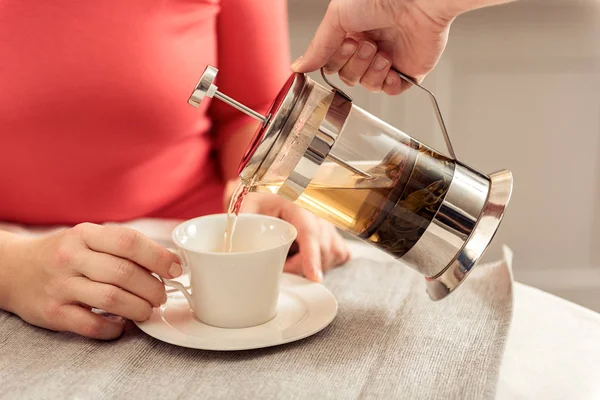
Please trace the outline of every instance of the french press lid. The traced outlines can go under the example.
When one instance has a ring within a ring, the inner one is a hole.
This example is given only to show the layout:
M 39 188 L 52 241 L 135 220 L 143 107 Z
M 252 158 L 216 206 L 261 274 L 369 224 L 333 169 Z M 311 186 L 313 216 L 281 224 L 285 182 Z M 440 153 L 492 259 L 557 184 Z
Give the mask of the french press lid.
M 325 157 L 358 174 L 365 174 L 329 153 L 352 107 L 352 98 L 329 82 L 321 69 L 322 78 L 334 90 L 328 89 L 329 97 L 323 97 L 325 112 L 306 113 L 305 106 L 309 98 L 320 86 L 302 74 L 292 74 L 279 93 L 266 116 L 262 115 L 218 91 L 214 83 L 218 70 L 208 65 L 188 102 L 197 108 L 205 96 L 218 98 L 259 121 L 261 125 L 251 142 L 240 164 L 239 175 L 247 181 L 265 171 L 276 156 L 287 147 L 293 146 L 301 158 L 292 161 L 293 170 L 288 173 L 286 198 L 293 200 L 298 197 L 307 186 Z M 433 93 L 406 75 L 394 70 L 400 78 L 425 91 L 430 98 L 449 153 L 456 166 L 451 186 L 442 206 L 418 243 L 426 256 L 435 258 L 435 241 L 427 241 L 432 237 L 456 244 L 456 248 L 450 247 L 453 257 L 438 274 L 425 275 L 428 296 L 434 300 L 443 299 L 460 285 L 479 261 L 495 235 L 512 193 L 513 177 L 509 171 L 503 170 L 486 176 L 457 160 L 436 98 Z M 315 128 L 311 142 L 290 142 L 294 127 L 310 118 L 315 119 L 309 123 Z M 472 225 L 466 237 L 464 223 L 467 219 Z
M 286 82 L 273 102 L 266 117 L 220 92 L 214 82 L 218 72 L 214 66 L 207 66 L 200 80 L 188 101 L 191 106 L 198 107 L 205 97 L 215 97 L 252 117 L 262 123 L 248 146 L 239 166 L 238 173 L 248 177 L 255 175 L 273 148 L 280 146 L 285 135 L 282 135 L 287 122 L 293 120 L 298 117 L 298 104 L 306 95 L 307 90 L 306 85 L 307 80 L 304 74 L 292 74 Z

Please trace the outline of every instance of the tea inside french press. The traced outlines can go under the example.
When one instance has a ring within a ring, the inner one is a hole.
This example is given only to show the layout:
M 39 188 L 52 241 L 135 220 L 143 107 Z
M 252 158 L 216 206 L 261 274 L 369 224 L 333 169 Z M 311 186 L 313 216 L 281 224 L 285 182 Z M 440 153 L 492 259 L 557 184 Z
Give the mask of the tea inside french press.
M 456 160 L 435 96 L 417 83 L 398 72 L 400 77 L 425 90 L 431 97 L 450 155 L 445 156 L 355 105 L 350 97 L 334 86 L 322 75 L 329 87 L 322 86 L 304 74 L 292 74 L 273 103 L 267 115 L 263 116 L 219 92 L 214 82 L 218 72 L 214 67 L 208 66 L 188 102 L 197 107 L 205 96 L 217 98 L 260 121 L 260 125 L 240 165 L 239 174 L 248 191 L 273 193 L 281 196 L 394 257 L 426 277 L 428 295 L 435 300 L 444 298 L 460 284 L 479 260 L 492 239 L 501 221 L 512 190 L 512 175 L 508 170 L 485 176 Z

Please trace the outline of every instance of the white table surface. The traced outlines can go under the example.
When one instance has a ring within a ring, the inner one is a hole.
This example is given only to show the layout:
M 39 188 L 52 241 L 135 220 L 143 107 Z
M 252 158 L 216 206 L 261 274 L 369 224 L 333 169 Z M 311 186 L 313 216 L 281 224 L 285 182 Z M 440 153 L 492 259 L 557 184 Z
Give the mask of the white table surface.
M 515 283 L 514 316 L 501 369 L 498 387 L 497 399 L 600 399 L 600 314 L 550 294 L 519 283 Z
M 516 282 L 514 288 L 514 312 L 498 383 L 497 400 L 539 399 L 600 400 L 600 314 L 545 292 Z M 170 233 L 178 221 L 139 220 L 124 224 L 138 230 L 165 245 L 170 242 Z M 388 256 L 365 244 L 352 242 L 352 250 L 355 255 L 367 256 L 373 259 L 386 259 Z M 25 228 L 0 223 L 0 229 L 13 231 L 17 233 L 35 235 L 48 233 L 49 229 Z M 514 255 L 518 260 L 518 253 Z

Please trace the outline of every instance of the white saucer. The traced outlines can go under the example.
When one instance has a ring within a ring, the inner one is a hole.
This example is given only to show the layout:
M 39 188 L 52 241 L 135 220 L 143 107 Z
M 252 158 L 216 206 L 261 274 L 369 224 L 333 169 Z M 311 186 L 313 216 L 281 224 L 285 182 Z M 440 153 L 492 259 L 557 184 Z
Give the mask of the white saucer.
M 325 286 L 295 275 L 284 273 L 281 279 L 281 289 L 276 317 L 263 325 L 240 329 L 227 329 L 214 327 L 203 323 L 196 319 L 183 295 L 179 292 L 170 293 L 166 304 L 156 309 L 150 318 L 146 321 L 136 324 L 141 330 L 159 340 L 175 345 L 197 349 L 225 351 L 244 350 L 274 346 L 302 339 L 319 332 L 332 322 L 337 313 L 338 306 L 335 297 Z

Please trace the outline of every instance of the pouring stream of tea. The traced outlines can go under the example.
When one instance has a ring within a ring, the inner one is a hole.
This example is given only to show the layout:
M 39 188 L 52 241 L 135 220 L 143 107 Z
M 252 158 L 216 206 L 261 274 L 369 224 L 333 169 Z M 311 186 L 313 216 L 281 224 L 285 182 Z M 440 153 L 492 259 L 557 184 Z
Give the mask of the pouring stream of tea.
M 236 225 L 238 216 L 245 197 L 248 192 L 248 187 L 241 183 L 236 187 L 231 198 L 229 206 L 227 212 L 227 226 L 224 235 L 223 252 L 231 252 L 233 245 L 233 240 L 232 240 Z

